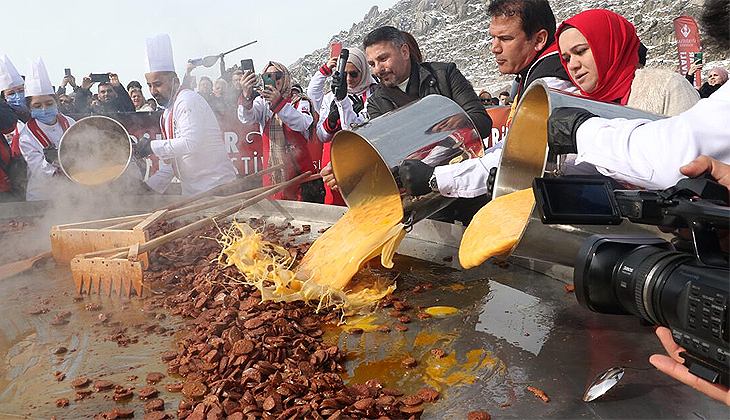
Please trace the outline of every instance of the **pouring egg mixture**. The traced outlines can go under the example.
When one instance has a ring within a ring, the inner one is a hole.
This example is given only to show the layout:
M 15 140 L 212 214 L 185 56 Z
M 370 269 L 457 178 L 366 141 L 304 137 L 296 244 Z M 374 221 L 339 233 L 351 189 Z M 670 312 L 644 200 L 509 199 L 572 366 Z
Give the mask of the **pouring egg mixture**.
M 402 222 L 403 214 L 399 195 L 382 195 L 368 198 L 348 209 L 344 216 L 316 240 L 297 267 L 292 267 L 293 259 L 283 247 L 263 240 L 260 234 L 246 224 L 233 223 L 230 230 L 224 233 L 219 241 L 223 247 L 218 261 L 226 266 L 235 265 L 244 276 L 245 282 L 259 289 L 264 300 L 317 302 L 318 308 L 332 305 L 342 309 L 344 313 L 352 313 L 372 305 L 395 290 L 396 286 L 392 280 L 375 276 L 360 276 L 356 282 L 351 281 L 357 272 L 371 259 L 380 255 L 382 266 L 392 268 L 395 251 L 405 235 Z

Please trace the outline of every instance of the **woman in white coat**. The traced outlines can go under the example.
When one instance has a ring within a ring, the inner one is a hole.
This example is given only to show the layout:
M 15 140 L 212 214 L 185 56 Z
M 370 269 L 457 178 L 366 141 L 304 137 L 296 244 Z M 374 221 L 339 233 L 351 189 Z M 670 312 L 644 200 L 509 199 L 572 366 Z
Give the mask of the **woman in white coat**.
M 58 166 L 58 158 L 57 147 L 61 138 L 67 129 L 76 122 L 72 119 L 58 112 L 58 101 L 47 73 L 43 60 L 40 58 L 29 63 L 25 84 L 25 100 L 31 114 L 31 118 L 19 134 L 19 145 L 22 155 L 27 163 L 28 181 L 25 200 L 32 201 L 52 199 L 59 185 L 69 182 Z
M 354 124 L 358 124 L 367 120 L 366 105 L 371 93 L 371 89 L 376 83 L 372 76 L 364 54 L 359 48 L 349 48 L 349 58 L 344 70 L 348 88 L 348 95 L 341 101 L 336 100 L 332 91 L 325 93 L 325 86 L 327 79 L 336 65 L 336 58 L 331 59 L 319 69 L 310 81 L 307 93 L 319 110 L 319 120 L 317 124 L 317 133 L 320 140 L 324 143 L 321 162 L 324 171 L 331 171 L 330 158 L 330 142 L 335 133 L 343 128 L 349 128 Z M 330 189 L 326 184 L 325 204 L 345 205 L 344 201 L 338 192 Z

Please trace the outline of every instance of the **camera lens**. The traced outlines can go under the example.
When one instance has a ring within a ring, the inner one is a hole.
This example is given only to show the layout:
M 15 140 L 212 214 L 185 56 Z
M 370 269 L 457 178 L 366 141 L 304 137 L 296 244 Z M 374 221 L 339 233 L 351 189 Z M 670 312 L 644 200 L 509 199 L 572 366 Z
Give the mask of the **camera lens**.
M 693 259 L 690 255 L 673 251 L 669 251 L 650 245 L 645 245 L 637 248 L 632 251 L 616 265 L 612 285 L 618 299 L 622 306 L 631 313 L 657 325 L 663 325 L 660 319 L 658 307 L 661 292 L 667 279 L 677 266 L 684 262 Z

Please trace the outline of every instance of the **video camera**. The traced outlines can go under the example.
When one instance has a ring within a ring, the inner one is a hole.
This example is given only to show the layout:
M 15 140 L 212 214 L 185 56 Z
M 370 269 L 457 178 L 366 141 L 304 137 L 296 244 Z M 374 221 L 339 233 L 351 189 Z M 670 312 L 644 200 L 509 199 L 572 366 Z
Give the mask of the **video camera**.
M 728 190 L 705 174 L 697 178 L 680 180 L 675 186 L 664 190 L 618 190 L 611 180 L 581 177 L 537 178 L 532 182 L 537 205 L 543 224 L 618 224 L 625 218 L 632 222 L 690 231 L 691 239 L 667 241 L 656 237 L 594 235 L 585 240 L 578 253 L 574 267 L 574 282 L 576 297 L 581 305 L 595 312 L 610 314 L 633 314 L 653 324 L 670 327 L 675 342 L 687 350 L 679 354 L 691 373 L 710 382 L 730 386 L 730 332 L 728 306 L 730 291 L 730 274 L 727 251 L 722 248 L 718 234 L 730 227 L 730 208 L 728 204 Z

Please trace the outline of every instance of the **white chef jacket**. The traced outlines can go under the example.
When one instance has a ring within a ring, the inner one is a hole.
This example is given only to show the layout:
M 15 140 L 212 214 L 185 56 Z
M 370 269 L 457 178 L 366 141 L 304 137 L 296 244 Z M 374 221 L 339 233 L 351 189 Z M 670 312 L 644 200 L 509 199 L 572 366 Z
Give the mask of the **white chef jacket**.
M 180 179 L 183 195 L 193 195 L 233 181 L 236 177 L 236 171 L 225 149 L 221 129 L 211 108 L 202 96 L 190 89 L 183 89 L 177 94 L 171 113 L 169 108 L 164 111 L 162 119 L 165 130 L 169 130 L 170 117 L 173 119 L 173 132 L 167 135 L 172 138 L 151 141 L 151 149 L 161 160 L 160 169 L 145 182 L 154 190 L 162 193 L 175 175 Z
M 609 119 L 595 117 L 584 122 L 577 131 L 576 137 L 577 153 L 576 164 L 585 163 L 592 164 L 603 175 L 641 187 L 653 189 L 663 189 L 674 186 L 683 176 L 678 169 L 702 154 L 730 165 L 730 125 L 728 121 L 730 114 L 730 83 L 726 83 L 708 98 L 702 99 L 691 108 L 674 117 L 655 121 L 640 119 L 627 120 L 623 118 Z
M 311 114 L 309 101 L 304 100 L 300 100 L 296 108 L 288 101 L 277 113 L 282 122 L 291 129 L 299 132 L 308 140 L 310 136 L 309 129 L 313 121 Z M 259 95 L 253 101 L 251 109 L 247 109 L 242 105 L 238 106 L 237 113 L 239 120 L 244 124 L 258 123 L 262 130 L 266 127 L 266 123 L 274 114 L 269 106 L 269 102 Z
M 488 193 L 487 181 L 490 169 L 499 165 L 502 152 L 503 142 L 500 142 L 486 150 L 482 157 L 470 159 L 454 164 L 434 167 L 434 172 L 440 194 L 447 197 L 473 198 Z M 569 82 L 555 77 L 540 78 L 551 88 L 572 93 L 578 91 L 576 87 Z
M 43 152 L 44 147 L 41 143 L 33 134 L 26 124 L 19 134 L 19 146 L 22 154 L 27 163 L 27 173 L 28 179 L 26 191 L 26 200 L 31 201 L 48 200 L 53 198 L 58 187 L 69 180 L 61 173 L 56 175 L 57 167 L 46 161 Z M 64 132 L 58 119 L 54 125 L 48 125 L 37 121 L 39 127 L 47 136 L 50 141 L 57 147 Z M 72 118 L 65 116 L 70 126 L 76 123 Z

